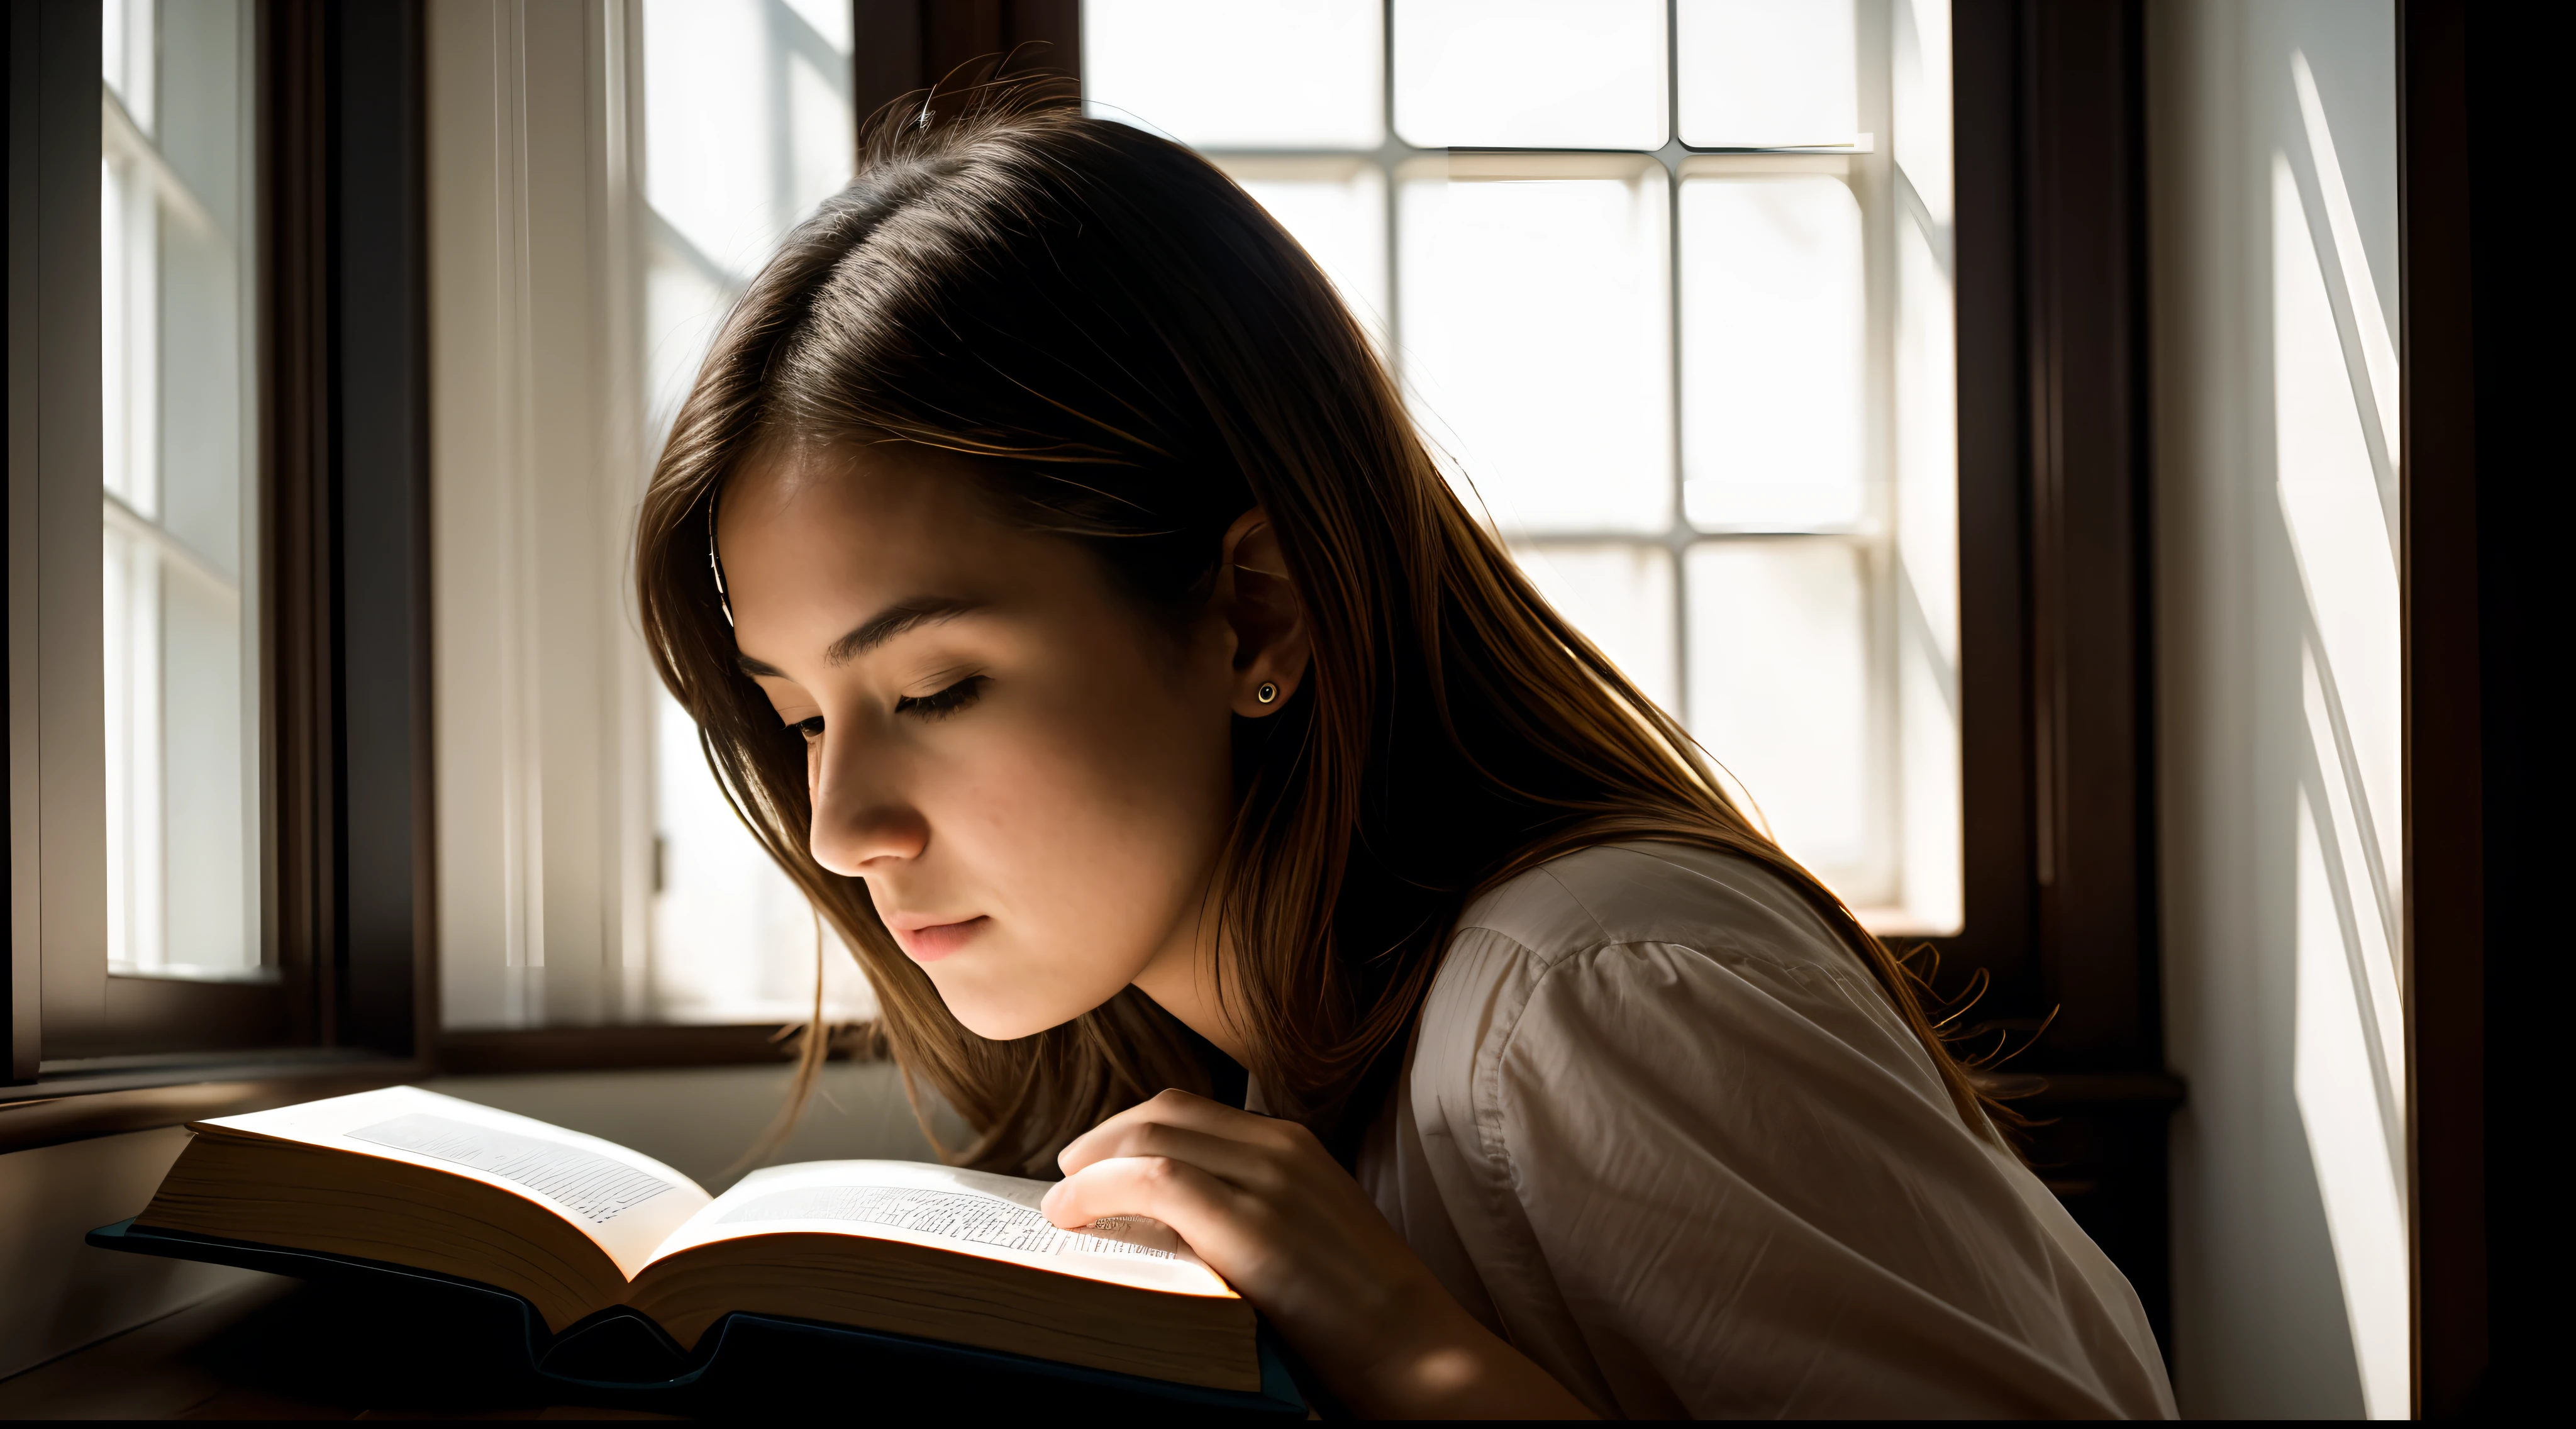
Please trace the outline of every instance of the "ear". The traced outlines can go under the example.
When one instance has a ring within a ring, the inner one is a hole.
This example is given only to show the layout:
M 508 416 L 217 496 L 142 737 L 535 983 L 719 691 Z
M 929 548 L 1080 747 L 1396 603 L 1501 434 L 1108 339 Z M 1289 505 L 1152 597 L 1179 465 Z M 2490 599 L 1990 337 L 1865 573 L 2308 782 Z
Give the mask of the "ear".
M 1301 598 L 1290 578 L 1276 533 L 1264 511 L 1256 507 L 1236 519 L 1225 533 L 1213 605 L 1232 635 L 1231 675 L 1233 712 L 1250 718 L 1264 717 L 1283 709 L 1308 672 L 1311 661 L 1311 635 Z M 1272 690 L 1272 699 L 1260 698 L 1265 685 Z

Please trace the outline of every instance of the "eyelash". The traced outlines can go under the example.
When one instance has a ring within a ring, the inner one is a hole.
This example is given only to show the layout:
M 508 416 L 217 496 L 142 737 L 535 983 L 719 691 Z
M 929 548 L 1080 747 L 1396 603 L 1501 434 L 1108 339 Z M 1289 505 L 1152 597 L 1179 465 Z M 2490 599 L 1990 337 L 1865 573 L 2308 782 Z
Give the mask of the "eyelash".
M 897 712 L 912 714 L 927 720 L 941 719 L 959 712 L 972 704 L 979 695 L 986 676 L 970 676 L 928 696 L 899 698 L 896 705 Z M 809 741 L 819 738 L 825 730 L 825 718 L 818 715 L 795 723 L 791 727 Z
M 925 719 L 936 720 L 955 714 L 972 704 L 979 696 L 986 677 L 978 675 L 966 677 L 930 695 L 919 697 L 905 697 L 897 700 L 897 712 L 915 714 Z

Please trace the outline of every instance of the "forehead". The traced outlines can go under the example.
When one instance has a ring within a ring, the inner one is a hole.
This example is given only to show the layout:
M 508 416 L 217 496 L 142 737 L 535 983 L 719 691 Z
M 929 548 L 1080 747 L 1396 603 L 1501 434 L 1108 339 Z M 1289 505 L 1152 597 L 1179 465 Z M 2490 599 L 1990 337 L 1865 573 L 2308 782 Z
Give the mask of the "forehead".
M 989 558 L 1018 535 L 993 520 L 984 508 L 971 466 L 952 455 L 909 445 L 889 444 L 827 448 L 798 447 L 750 461 L 726 484 L 718 506 L 718 544 L 728 583 L 750 597 L 779 580 L 809 581 L 820 576 L 842 583 L 911 585 L 934 575 L 965 575 L 968 568 L 1002 564 Z

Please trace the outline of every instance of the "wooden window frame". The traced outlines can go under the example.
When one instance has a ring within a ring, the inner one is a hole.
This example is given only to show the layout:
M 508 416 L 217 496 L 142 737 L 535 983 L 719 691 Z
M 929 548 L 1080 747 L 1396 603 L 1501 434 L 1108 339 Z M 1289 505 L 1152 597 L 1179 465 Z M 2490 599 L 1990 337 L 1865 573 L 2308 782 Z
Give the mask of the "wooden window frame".
M 1960 936 L 1931 939 L 1937 995 L 1976 1000 L 1958 1011 L 1968 1051 L 1989 1055 L 2019 1088 L 2033 1166 L 2132 1282 L 2161 1341 L 2170 1344 L 2168 1122 L 2184 1088 L 2165 1066 L 2157 946 L 2147 375 L 2143 17 L 2139 0 L 1961 0 L 1953 6 L 1958 259 L 1961 661 L 1966 915 Z
M 2570 321 L 2561 231 L 2534 213 L 2523 137 L 2554 120 L 2568 21 L 2563 15 L 2443 0 L 2398 0 L 2400 254 L 2406 827 L 2405 968 L 2411 1089 L 2408 1132 L 2415 1412 L 2425 1418 L 2509 1416 L 2555 1403 L 2556 1319 L 2544 1309 L 2557 1289 L 2563 1215 L 2550 1152 L 2557 1099 L 2522 1109 L 2555 1091 L 2563 1000 L 2549 993 L 2566 917 L 2561 897 L 2572 799 L 2557 686 L 2565 609 L 2564 348 Z
M 0 1085 L 0 1150 L 152 1126 L 419 1076 L 434 1016 L 429 844 L 426 332 L 420 0 L 263 0 L 257 11 L 261 257 L 263 605 L 264 888 L 274 981 L 231 985 L 105 975 L 102 951 L 80 946 L 82 887 L 54 888 L 39 873 L 49 834 L 84 838 L 77 774 L 47 803 L 45 726 L 72 727 L 98 697 L 96 625 L 48 618 L 79 599 L 80 563 L 38 557 L 97 548 L 98 372 L 98 0 L 11 5 L 8 19 L 10 470 L 11 939 L 6 1006 L 10 1061 Z M 44 980 L 89 973 L 106 978 L 107 1016 L 92 1028 L 46 1028 Z M 68 899 L 70 932 L 47 948 L 46 898 Z

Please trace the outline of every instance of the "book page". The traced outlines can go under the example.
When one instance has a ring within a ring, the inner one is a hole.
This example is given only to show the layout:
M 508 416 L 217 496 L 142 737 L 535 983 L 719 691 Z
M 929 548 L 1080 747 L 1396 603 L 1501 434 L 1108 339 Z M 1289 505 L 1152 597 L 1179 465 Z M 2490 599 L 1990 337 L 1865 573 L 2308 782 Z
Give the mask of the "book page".
M 1038 1210 L 1049 1183 L 914 1162 L 835 1160 L 756 1171 L 690 1219 L 653 1255 L 657 1259 L 713 1241 L 782 1233 L 826 1233 L 894 1240 L 1026 1265 L 1032 1268 L 1158 1291 L 1233 1298 L 1233 1290 L 1165 1225 L 1141 1218 L 1102 1223 L 1086 1232 L 1061 1230 Z
M 400 1086 L 267 1111 L 214 1119 L 201 1125 L 416 1164 L 497 1187 L 549 1209 L 601 1247 L 630 1281 L 649 1260 L 654 1248 L 710 1201 L 704 1191 L 674 1169 L 609 1141 L 414 1087 Z

